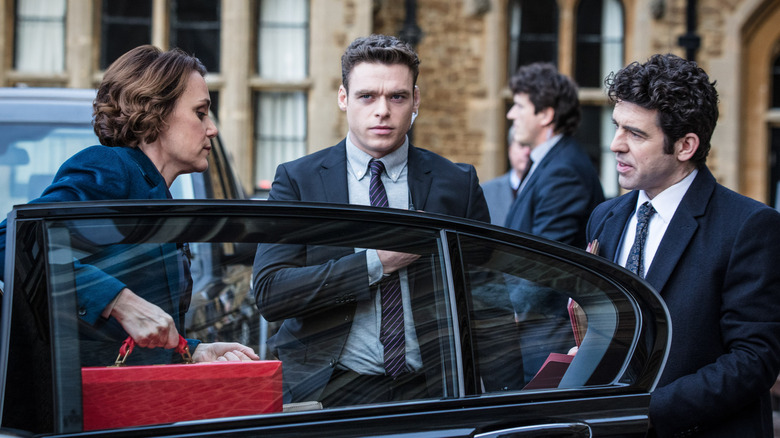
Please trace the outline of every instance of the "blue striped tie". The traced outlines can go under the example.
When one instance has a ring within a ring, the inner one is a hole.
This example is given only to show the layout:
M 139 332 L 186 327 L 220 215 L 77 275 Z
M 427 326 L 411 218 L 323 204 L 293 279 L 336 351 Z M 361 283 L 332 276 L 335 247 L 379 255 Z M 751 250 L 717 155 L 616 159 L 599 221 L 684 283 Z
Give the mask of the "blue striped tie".
M 384 347 L 384 362 L 386 374 L 395 377 L 405 370 L 405 345 L 403 309 L 399 276 L 396 271 L 384 278 L 380 285 L 382 313 L 381 322 L 380 341 Z M 376 160 L 371 160 L 369 164 L 371 173 L 369 192 L 371 206 L 388 207 L 387 193 L 381 180 L 381 176 L 385 169 L 383 162 Z
M 644 258 L 645 247 L 648 231 L 649 218 L 656 212 L 650 202 L 644 202 L 639 208 L 637 212 L 637 223 L 635 240 L 631 248 L 627 262 L 626 268 L 644 279 L 645 276 Z

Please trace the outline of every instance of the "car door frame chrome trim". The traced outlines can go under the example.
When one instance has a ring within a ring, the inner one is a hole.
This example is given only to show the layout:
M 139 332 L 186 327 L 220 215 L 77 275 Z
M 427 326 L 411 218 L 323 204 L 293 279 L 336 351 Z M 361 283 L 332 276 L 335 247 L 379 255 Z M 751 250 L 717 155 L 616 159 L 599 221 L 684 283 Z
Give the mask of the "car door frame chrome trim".
M 570 423 L 555 423 L 527 426 L 522 426 L 483 433 L 474 435 L 474 438 L 514 438 L 529 437 L 552 436 L 558 437 L 560 433 L 566 433 L 573 437 L 592 437 L 592 430 L 588 424 L 579 422 L 574 422 Z
M 455 351 L 455 362 L 457 382 L 457 397 L 461 398 L 465 397 L 465 385 L 462 347 L 460 341 L 461 337 L 457 305 L 452 262 L 450 256 L 448 236 L 449 232 L 446 228 L 439 231 L 445 269 L 445 274 L 448 285 L 447 289 L 449 298 L 450 306 L 453 342 Z

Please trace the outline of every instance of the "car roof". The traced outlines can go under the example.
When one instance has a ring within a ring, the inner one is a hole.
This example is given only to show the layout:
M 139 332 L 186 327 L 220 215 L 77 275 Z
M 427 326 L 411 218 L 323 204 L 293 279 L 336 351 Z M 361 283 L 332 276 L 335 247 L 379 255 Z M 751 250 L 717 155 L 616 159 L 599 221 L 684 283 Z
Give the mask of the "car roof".
M 92 120 L 92 103 L 97 92 L 93 89 L 18 87 L 16 88 L 0 88 L 0 123 L 12 122 L 17 123 L 33 123 L 40 122 L 82 125 Z

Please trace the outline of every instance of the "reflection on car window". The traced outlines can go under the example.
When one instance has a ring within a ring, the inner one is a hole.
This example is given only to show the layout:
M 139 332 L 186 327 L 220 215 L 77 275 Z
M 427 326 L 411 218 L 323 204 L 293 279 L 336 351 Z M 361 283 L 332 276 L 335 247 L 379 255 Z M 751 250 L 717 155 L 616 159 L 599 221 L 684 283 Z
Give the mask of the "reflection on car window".
M 524 249 L 512 247 L 476 237 L 459 236 L 470 294 L 472 328 L 474 332 L 479 371 L 484 390 L 488 392 L 511 389 L 541 389 L 609 383 L 615 378 L 627 354 L 626 346 L 632 342 L 635 327 L 633 311 L 629 305 L 619 310 L 614 303 L 621 303 L 619 290 L 600 277 L 564 261 Z M 575 331 L 585 336 L 575 357 L 567 356 L 568 351 L 577 345 L 581 338 L 575 339 Z M 608 354 L 612 361 L 600 364 Z
M 64 161 L 78 151 L 88 146 L 98 144 L 98 140 L 88 120 L 82 126 L 61 126 L 38 124 L 28 124 L 20 125 L 0 124 L 0 130 L 3 134 L 0 144 L 0 210 L 5 214 L 16 204 L 23 204 L 39 196 L 51 182 L 57 170 Z
M 270 349 L 284 363 L 284 403 L 320 402 L 324 407 L 443 397 L 453 393 L 453 356 L 442 352 L 452 350 L 453 335 L 449 316 L 440 245 L 436 234 L 385 226 L 365 231 L 362 226 L 348 230 L 327 230 L 321 223 L 317 228 L 301 233 L 312 240 L 296 238 L 299 243 L 260 245 L 255 262 L 255 289 L 258 305 L 264 318 L 279 325 L 277 333 L 268 340 Z M 397 281 L 397 290 L 403 298 L 402 310 L 398 312 L 399 329 L 405 342 L 401 369 L 396 376 L 387 375 L 382 318 L 384 311 L 381 289 L 390 281 Z M 383 274 L 377 250 L 390 250 L 417 258 L 414 262 L 394 274 Z M 362 239 L 347 247 L 335 236 L 351 236 Z M 314 236 L 332 236 L 333 245 L 315 244 L 323 238 Z
M 60 303 L 72 307 L 58 310 L 54 344 L 78 337 L 78 360 L 59 360 L 62 375 L 75 374 L 83 367 L 112 365 L 125 334 L 114 320 L 103 315 L 104 295 L 125 286 L 163 308 L 184 309 L 187 304 L 170 291 L 193 291 L 188 313 L 174 316 L 186 318 L 187 336 L 206 342 L 233 341 L 248 344 L 266 360 L 281 360 L 285 409 L 325 409 L 336 406 L 389 401 L 450 398 L 458 395 L 457 347 L 443 246 L 438 230 L 426 230 L 345 219 L 340 220 L 179 215 L 167 217 L 130 217 L 54 221 L 48 224 L 47 235 L 52 292 Z M 416 261 L 402 270 L 400 277 L 405 301 L 407 370 L 401 378 L 393 381 L 389 399 L 375 389 L 389 381 L 382 375 L 368 379 L 349 369 L 371 370 L 382 358 L 382 343 L 363 334 L 380 329 L 381 311 L 379 288 L 384 276 L 373 282 L 367 270 L 371 253 L 381 250 L 415 254 Z M 174 353 L 136 347 L 127 364 L 170 363 Z M 352 398 L 356 383 L 367 391 L 359 399 Z M 79 399 L 72 398 L 72 409 L 80 410 Z M 258 298 L 252 291 L 253 265 Z M 77 353 L 71 348 L 61 350 L 65 356 Z M 185 282 L 187 269 L 192 273 L 192 283 Z

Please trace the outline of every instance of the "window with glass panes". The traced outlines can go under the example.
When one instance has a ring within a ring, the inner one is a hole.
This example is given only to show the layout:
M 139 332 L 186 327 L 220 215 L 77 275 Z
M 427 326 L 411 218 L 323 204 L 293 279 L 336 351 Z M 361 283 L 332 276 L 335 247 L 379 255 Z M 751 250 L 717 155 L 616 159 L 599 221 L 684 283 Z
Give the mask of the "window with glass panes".
M 772 88 L 772 100 L 771 107 L 774 108 L 780 109 L 780 54 L 775 59 L 775 60 L 772 66 L 771 74 Z
M 219 73 L 221 24 L 220 19 L 221 10 L 219 1 L 205 0 L 172 0 L 169 4 L 170 8 L 167 15 L 153 9 L 154 0 L 102 0 L 100 14 L 100 39 L 99 68 L 104 70 L 119 57 L 134 47 L 146 44 L 152 44 L 154 40 L 162 49 L 177 47 L 199 58 L 210 73 Z M 163 38 L 159 34 L 155 39 L 153 22 L 168 20 L 168 32 Z M 216 114 L 218 110 L 219 96 L 218 91 L 210 90 L 212 112 Z
M 603 89 L 605 78 L 612 72 L 619 70 L 623 65 L 623 37 L 624 33 L 623 20 L 623 6 L 619 0 L 581 0 L 578 7 L 577 15 L 576 56 L 574 77 L 581 89 Z M 614 127 L 612 123 L 612 107 L 601 102 L 583 102 L 582 109 L 583 118 L 576 137 L 592 158 L 600 174 L 605 196 L 610 198 L 619 195 L 618 177 L 613 154 L 609 149 L 614 133 Z
M 615 131 L 611 121 L 611 109 L 604 92 L 604 80 L 608 74 L 623 67 L 624 47 L 624 10 L 621 0 L 581 0 L 577 2 L 525 0 L 512 0 L 509 4 L 509 73 L 513 73 L 520 66 L 536 62 L 549 62 L 558 66 L 561 72 L 575 79 L 580 89 L 582 120 L 575 137 L 589 154 L 600 174 L 605 194 L 608 198 L 619 195 L 619 189 L 613 154 L 608 149 Z M 576 28 L 572 41 L 560 41 L 561 29 Z M 568 21 L 569 17 L 575 17 L 576 22 Z
M 306 155 L 307 125 L 307 105 L 308 95 L 305 81 L 308 77 L 309 47 L 309 0 L 290 0 L 283 2 L 272 0 L 261 0 L 258 10 L 257 58 L 257 73 L 265 85 L 255 93 L 255 174 L 254 178 L 255 190 L 263 191 L 269 190 L 278 164 Z
M 510 76 L 518 67 L 536 62 L 549 62 L 557 65 L 558 49 L 558 7 L 555 1 L 523 0 L 513 0 L 510 4 L 510 49 L 509 60 Z
M 177 47 L 199 58 L 209 72 L 215 73 L 220 71 L 220 38 L 221 2 L 213 0 L 171 0 L 170 7 L 170 48 Z
M 59 73 L 65 71 L 65 24 L 66 0 L 16 0 L 15 5 L 15 33 L 14 68 L 18 71 L 28 73 Z
M 116 59 L 131 49 L 138 46 L 152 43 L 152 0 L 137 0 L 129 1 L 103 0 L 101 12 L 101 26 L 102 34 L 100 40 L 100 69 L 104 70 Z
M 587 88 L 601 88 L 605 78 L 609 73 L 622 67 L 623 51 L 623 9 L 619 0 L 580 0 L 577 14 L 577 21 L 575 77 L 580 87 Z
M 770 170 L 769 175 L 770 179 L 769 184 L 769 200 L 771 205 L 780 210 L 780 125 L 770 125 L 769 131 L 770 137 Z M 770 77 L 772 90 L 771 94 L 770 111 L 780 111 L 780 55 L 777 55 L 771 67 L 771 73 Z

